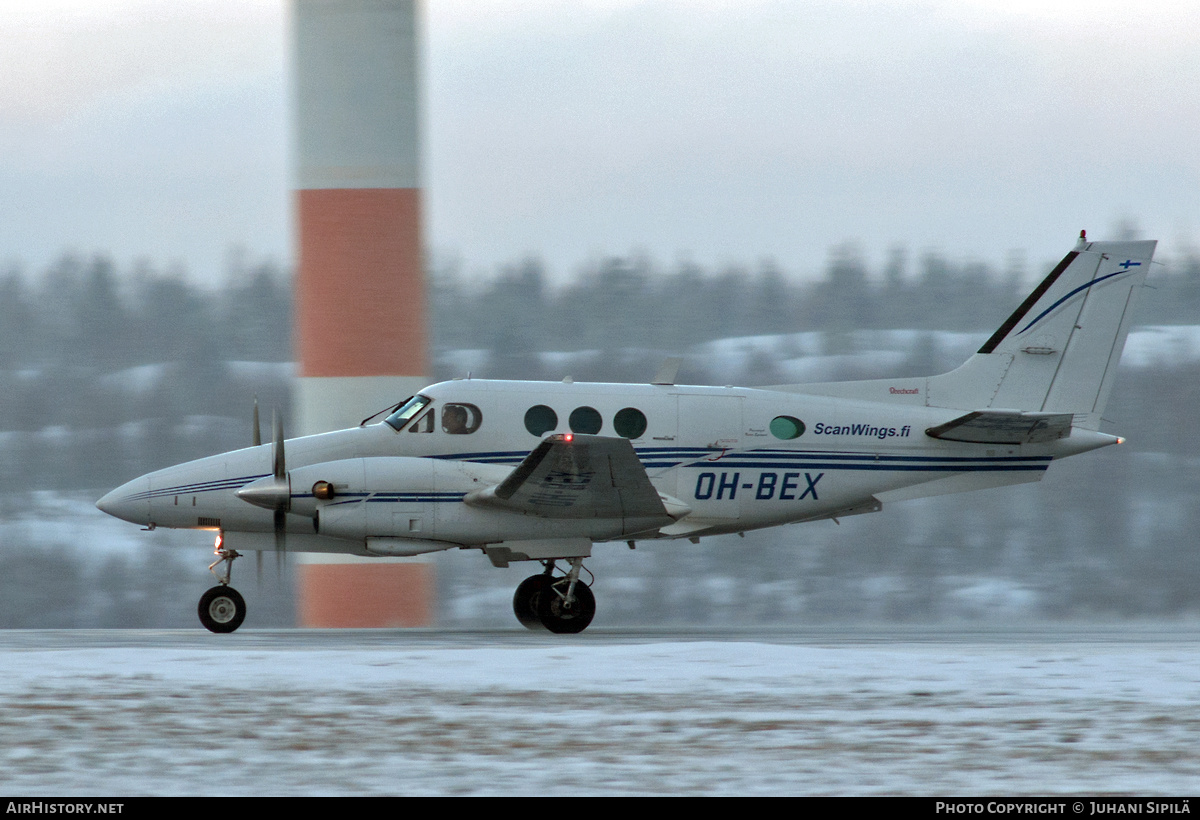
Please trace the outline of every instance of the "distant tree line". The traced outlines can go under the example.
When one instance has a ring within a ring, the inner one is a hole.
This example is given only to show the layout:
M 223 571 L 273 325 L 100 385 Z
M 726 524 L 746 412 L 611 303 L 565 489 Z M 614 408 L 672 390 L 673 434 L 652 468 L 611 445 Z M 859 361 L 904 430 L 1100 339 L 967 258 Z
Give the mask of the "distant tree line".
M 685 351 L 693 345 L 721 338 L 817 331 L 831 334 L 831 353 L 837 353 L 837 335 L 860 329 L 918 329 L 990 332 L 999 325 L 1057 260 L 1048 261 L 1044 270 L 1029 271 L 1022 255 L 1014 252 L 1000 265 L 984 261 L 953 261 L 932 251 L 912 262 L 903 247 L 892 248 L 881 268 L 871 271 L 861 251 L 853 244 L 834 247 L 819 281 L 796 279 L 768 260 L 753 267 L 730 266 L 710 271 L 686 262 L 665 270 L 643 256 L 611 257 L 591 262 L 563 286 L 551 286 L 552 278 L 536 257 L 500 267 L 493 279 L 482 281 L 465 277 L 453 262 L 440 265 L 431 276 L 433 348 L 437 352 L 467 349 L 489 350 L 491 357 L 482 376 L 497 378 L 561 378 L 561 374 L 541 372 L 536 353 L 544 351 L 599 350 L 596 373 L 573 374 L 577 379 L 644 378 L 644 371 L 621 376 L 624 351 Z M 1140 324 L 1191 324 L 1200 321 L 1200 255 L 1191 254 L 1154 269 L 1154 290 L 1146 291 L 1138 315 Z
M 290 273 L 272 261 L 250 264 L 236 256 L 221 287 L 199 287 L 177 269 L 158 269 L 143 263 L 119 272 L 109 259 L 67 256 L 36 276 L 14 269 L 0 275 L 0 454 L 7 481 L 26 488 L 100 488 L 143 470 L 247 444 L 254 396 L 267 408 L 290 409 L 291 307 Z M 434 379 L 464 375 L 451 353 L 478 350 L 481 363 L 475 377 L 560 379 L 567 373 L 546 363 L 545 352 L 593 351 L 574 360 L 572 376 L 578 380 L 641 381 L 652 375 L 664 355 L 686 354 L 693 346 L 720 338 L 816 331 L 826 334 L 825 353 L 851 352 L 850 330 L 912 328 L 988 332 L 999 324 L 1033 284 L 1018 254 L 998 266 L 980 261 L 956 262 L 928 252 L 911 265 L 903 249 L 892 249 L 881 269 L 870 270 L 858 248 L 848 244 L 832 249 L 821 280 L 796 280 L 773 263 L 708 270 L 687 262 L 664 271 L 642 256 L 594 260 L 565 285 L 553 286 L 551 276 L 536 258 L 501 267 L 492 279 L 467 279 L 453 263 L 436 266 L 429 275 Z M 1200 321 L 1200 256 L 1191 255 L 1158 270 L 1138 312 L 1142 324 Z M 720 371 L 701 359 L 684 367 L 687 380 L 716 383 L 768 384 L 775 375 L 771 361 L 752 361 L 740 372 Z M 914 349 L 909 371 L 937 366 L 936 354 Z M 1193 399 L 1190 379 L 1159 386 L 1184 401 Z
M 69 255 L 35 278 L 12 269 L 0 278 L 0 431 L 0 454 L 8 480 L 23 488 L 97 488 L 152 467 L 249 443 L 251 406 L 255 395 L 268 406 L 286 406 L 290 395 L 288 380 L 280 375 L 291 358 L 291 293 L 289 276 L 273 262 L 233 270 L 225 287 L 209 290 L 198 287 L 177 270 L 160 271 L 143 264 L 121 273 L 103 256 L 85 261 Z M 284 364 L 281 368 L 237 367 L 239 362 Z M 230 416 L 244 419 L 239 426 L 226 424 Z
M 610 622 L 748 623 L 849 618 L 890 620 L 1027 615 L 1066 617 L 1167 616 L 1200 613 L 1200 512 L 1193 499 L 1200 480 L 1200 437 L 1189 422 L 1200 403 L 1200 367 L 1191 356 L 1122 371 L 1106 416 L 1130 443 L 1054 467 L 1043 485 L 896 505 L 879 514 L 725 538 L 598 551 L 590 566 L 605 580 Z M 34 490 L 79 491 L 82 502 L 147 470 L 249 444 L 252 400 L 289 412 L 292 367 L 290 275 L 280 264 L 235 262 L 221 287 L 199 287 L 178 270 L 139 265 L 120 271 L 107 259 L 66 257 L 43 272 L 6 271 L 0 277 L 0 522 L 23 513 Z M 770 262 L 711 270 L 687 263 L 663 269 L 641 256 L 599 258 L 562 285 L 536 258 L 503 266 L 490 278 L 468 278 L 453 263 L 434 266 L 429 275 L 434 379 L 463 375 L 461 351 L 476 351 L 477 377 L 561 379 L 566 374 L 552 353 L 575 353 L 568 372 L 578 380 L 645 381 L 666 355 L 694 353 L 699 345 L 732 337 L 819 332 L 825 355 L 853 351 L 858 329 L 968 330 L 986 339 L 1042 275 L 1014 255 L 1000 263 L 952 261 L 932 252 L 913 259 L 897 248 L 875 269 L 853 245 L 834 248 L 818 281 L 800 281 Z M 160 544 L 148 565 L 140 552 L 81 565 L 67 546 L 34 528 L 8 528 L 0 543 L 12 568 L 0 609 L 0 626 L 189 625 L 193 616 L 176 605 L 208 580 L 201 566 Z M 437 558 L 452 569 L 438 573 L 445 623 L 507 622 L 512 579 L 477 557 L 453 553 Z M 1138 311 L 1139 324 L 1200 324 L 1200 256 L 1194 254 L 1157 264 Z M 685 381 L 722 384 L 772 384 L 775 363 L 760 356 L 736 366 L 714 364 L 698 353 L 685 362 Z M 959 363 L 934 345 L 921 343 L 887 366 L 908 374 L 935 372 Z M 291 622 L 287 590 L 272 593 L 273 623 Z M 856 371 L 841 378 L 886 375 Z

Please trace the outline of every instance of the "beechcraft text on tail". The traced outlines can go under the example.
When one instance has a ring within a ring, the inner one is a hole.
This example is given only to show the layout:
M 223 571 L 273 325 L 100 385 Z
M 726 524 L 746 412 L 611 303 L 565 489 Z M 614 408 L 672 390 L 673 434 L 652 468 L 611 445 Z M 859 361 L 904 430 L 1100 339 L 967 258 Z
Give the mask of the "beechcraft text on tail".
M 596 604 L 580 573 L 597 544 L 647 544 L 876 512 L 894 501 L 1038 481 L 1054 461 L 1121 441 L 1098 428 L 1156 242 L 1089 242 L 1082 235 L 1078 243 L 968 361 L 952 372 L 928 377 L 746 388 L 675 385 L 678 360 L 669 360 L 650 384 L 454 380 L 433 385 L 396 405 L 382 420 L 351 429 L 287 440 L 277 419 L 271 442 L 171 467 L 132 480 L 99 499 L 100 510 L 144 526 L 214 530 L 217 559 L 210 567 L 219 582 L 200 599 L 199 618 L 213 632 L 232 632 L 245 618 L 245 602 L 229 583 L 234 558 L 247 551 L 325 552 L 367 556 L 409 556 L 451 549 L 478 550 L 496 566 L 539 561 L 543 569 L 518 585 L 513 608 L 522 625 L 578 633 L 592 621 Z

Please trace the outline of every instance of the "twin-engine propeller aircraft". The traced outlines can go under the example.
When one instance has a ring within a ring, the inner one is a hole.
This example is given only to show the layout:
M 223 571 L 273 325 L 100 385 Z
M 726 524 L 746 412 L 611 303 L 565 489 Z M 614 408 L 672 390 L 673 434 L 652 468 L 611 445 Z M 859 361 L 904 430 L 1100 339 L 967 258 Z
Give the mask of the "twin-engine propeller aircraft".
M 1136 293 L 1145 280 L 1156 242 L 1089 242 L 1082 233 L 1078 243 L 972 357 L 951 373 L 929 377 L 747 388 L 675 385 L 678 360 L 669 360 L 650 384 L 549 383 L 466 379 L 435 384 L 404 401 L 378 423 L 286 441 L 276 421 L 273 442 L 186 463 L 137 478 L 105 495 L 97 506 L 111 515 L 146 526 L 215 530 L 217 559 L 210 567 L 219 582 L 199 601 L 200 620 L 213 632 L 233 632 L 245 618 L 245 602 L 229 584 L 233 560 L 243 551 L 312 551 L 371 556 L 410 556 L 455 548 L 479 549 L 499 568 L 516 561 L 540 561 L 545 569 L 520 583 L 512 605 L 521 624 L 561 633 L 581 632 L 593 619 L 596 599 L 579 575 L 595 544 L 699 537 L 878 511 L 892 501 L 1038 481 L 1053 460 L 1120 442 L 1098 429 L 1128 332 Z

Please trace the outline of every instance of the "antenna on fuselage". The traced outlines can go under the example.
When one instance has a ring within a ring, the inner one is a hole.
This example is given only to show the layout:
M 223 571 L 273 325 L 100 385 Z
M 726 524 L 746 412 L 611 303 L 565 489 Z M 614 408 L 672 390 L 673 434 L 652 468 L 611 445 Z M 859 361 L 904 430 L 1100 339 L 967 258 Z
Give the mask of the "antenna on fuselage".
M 650 384 L 657 385 L 670 386 L 675 384 L 679 369 L 682 362 L 682 357 L 669 357 L 664 360 L 657 373 Z

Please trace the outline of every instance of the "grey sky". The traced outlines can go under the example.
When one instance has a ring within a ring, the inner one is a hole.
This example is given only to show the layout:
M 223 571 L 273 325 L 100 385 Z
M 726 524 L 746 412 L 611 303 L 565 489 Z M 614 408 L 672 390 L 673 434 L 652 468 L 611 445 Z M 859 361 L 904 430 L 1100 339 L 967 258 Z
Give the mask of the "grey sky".
M 964 0 L 791 0 L 583 0 L 579 2 L 434 0 L 426 4 L 426 236 L 435 253 L 458 255 L 470 271 L 538 253 L 561 275 L 598 254 L 644 252 L 665 265 L 684 257 L 709 266 L 772 257 L 790 274 L 816 273 L 833 245 L 855 240 L 876 260 L 894 243 L 994 261 L 1021 247 L 1034 265 L 1061 255 L 1081 227 L 1101 239 L 1123 218 L 1132 218 L 1169 253 L 1196 239 L 1200 228 L 1200 11 L 1183 0 L 1138 3 Z M 228 247 L 242 244 L 253 258 L 291 259 L 285 3 L 232 0 L 4 3 L 0 34 L 0 258 L 35 270 L 66 250 L 184 264 L 199 278 L 219 277 Z

